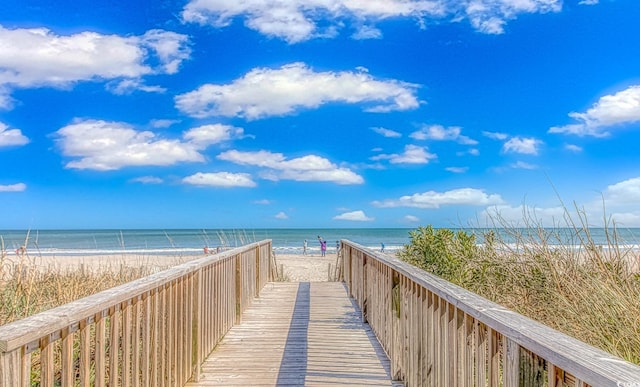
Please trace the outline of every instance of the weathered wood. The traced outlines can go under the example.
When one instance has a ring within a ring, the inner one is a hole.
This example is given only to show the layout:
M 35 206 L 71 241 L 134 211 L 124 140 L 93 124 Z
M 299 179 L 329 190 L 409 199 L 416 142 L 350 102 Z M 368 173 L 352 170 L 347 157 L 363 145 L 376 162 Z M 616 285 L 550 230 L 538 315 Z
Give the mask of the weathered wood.
M 54 364 L 53 343 L 51 340 L 51 335 L 48 335 L 40 339 L 40 368 L 41 372 L 40 377 L 41 377 L 40 382 L 41 385 L 47 387 L 52 387 L 54 378 Z
M 21 356 L 22 348 L 11 352 L 0 353 L 0 385 L 5 386 L 12 386 L 16 385 L 25 387 L 31 385 L 28 383 L 24 383 L 24 378 L 22 375 L 23 370 L 22 365 L 22 354 Z
M 70 387 L 74 385 L 74 379 L 73 346 L 74 335 L 69 328 L 65 328 L 62 332 L 61 345 L 61 385 L 65 387 Z
M 433 312 L 426 315 L 433 320 L 434 334 L 428 329 L 428 346 L 425 350 L 430 356 L 433 351 L 432 363 L 434 380 L 425 384 L 435 386 L 456 384 L 461 385 L 461 381 L 456 379 L 459 375 L 456 370 L 452 370 L 461 359 L 455 352 L 460 346 L 454 344 L 460 338 L 451 332 L 450 317 L 452 313 L 450 308 L 454 308 L 455 314 L 462 313 L 476 321 L 472 358 L 476 385 L 499 385 L 504 382 L 504 373 L 507 360 L 504 347 L 509 340 L 554 365 L 551 370 L 563 376 L 556 379 L 575 383 L 596 386 L 640 385 L 640 367 L 516 313 L 389 255 L 379 253 L 347 240 L 342 240 L 345 271 L 352 273 L 347 282 L 349 292 L 361 307 L 362 299 L 369 299 L 370 294 L 360 295 L 366 289 L 357 289 L 360 284 L 354 274 L 361 269 L 358 265 L 366 258 L 367 265 L 372 265 L 372 261 L 378 262 L 434 295 Z M 402 349 L 403 341 L 394 340 L 387 350 L 392 359 L 394 369 L 404 370 L 412 366 L 394 355 L 395 351 Z M 394 309 L 390 307 L 386 312 L 393 317 Z M 375 305 L 368 303 L 367 309 L 377 309 Z M 375 333 L 381 328 L 373 327 Z M 402 361 L 396 365 L 396 358 Z M 406 300 L 398 300 L 402 304 Z
M 132 321 L 131 306 L 128 302 L 123 304 L 123 308 L 121 313 L 122 317 L 122 346 L 121 350 L 122 356 L 122 372 L 121 381 L 119 385 L 123 387 L 129 387 L 131 384 L 131 364 L 132 342 Z M 136 337 L 136 343 L 138 340 Z
M 47 334 L 60 331 L 75 322 L 128 300 L 135 296 L 142 294 L 163 284 L 184 276 L 190 272 L 194 272 L 217 261 L 222 261 L 232 258 L 246 250 L 253 250 L 256 245 L 270 244 L 271 240 L 265 240 L 224 252 L 184 263 L 166 270 L 110 289 L 12 323 L 0 326 L 0 352 L 8 352 L 16 348 L 37 340 Z
M 91 332 L 90 326 L 86 320 L 82 320 L 79 326 L 80 330 L 79 335 L 79 383 L 80 387 L 89 387 L 91 382 L 91 350 L 90 346 Z
M 119 359 L 119 355 L 120 321 L 120 305 L 116 305 L 109 309 L 110 318 L 109 319 L 110 332 L 109 337 L 109 387 L 116 387 L 120 384 L 119 375 L 119 369 L 118 365 Z
M 519 386 L 519 373 L 520 369 L 519 364 L 520 357 L 519 348 L 518 344 L 514 341 L 510 339 L 506 339 L 505 363 L 504 366 L 504 387 L 515 387 Z
M 189 382 L 186 386 L 239 385 L 247 386 L 258 385 L 318 385 L 322 384 L 343 385 L 391 386 L 388 359 L 374 335 L 361 320 L 359 312 L 350 301 L 343 285 L 335 282 L 318 283 L 270 283 L 266 285 L 259 298 L 244 312 L 242 324 L 233 327 L 202 366 L 202 374 L 199 382 Z
M 0 387 L 11 387 L 31 384 L 30 376 L 38 377 L 41 385 L 80 385 L 143 386 L 183 385 L 197 369 L 194 362 L 209 353 L 235 322 L 237 295 L 241 311 L 250 305 L 253 298 L 266 283 L 270 270 L 271 240 L 266 240 L 176 266 L 164 271 L 0 327 Z M 215 294 L 199 297 L 201 293 L 194 287 L 203 272 L 207 272 L 210 279 L 217 278 L 214 284 L 207 285 Z M 40 349 L 40 372 L 31 372 L 30 352 Z M 197 310 L 201 317 L 204 313 L 211 319 L 195 318 Z M 207 328 L 198 325 L 206 321 Z M 235 268 L 240 270 L 235 278 Z

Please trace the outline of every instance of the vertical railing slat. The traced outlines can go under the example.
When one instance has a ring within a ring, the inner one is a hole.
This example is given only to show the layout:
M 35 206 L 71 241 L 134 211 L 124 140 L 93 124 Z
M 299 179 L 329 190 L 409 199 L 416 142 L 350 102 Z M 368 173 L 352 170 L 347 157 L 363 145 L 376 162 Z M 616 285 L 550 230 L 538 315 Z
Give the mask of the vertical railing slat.
M 105 372 L 106 368 L 106 319 L 105 312 L 101 312 L 96 315 L 95 332 L 95 385 L 104 385 L 106 378 Z
M 81 321 L 79 325 L 79 375 L 79 387 L 89 387 L 91 382 L 91 360 L 90 356 L 91 352 L 90 342 L 91 336 L 91 325 L 88 324 L 86 319 Z
M 40 356 L 41 380 L 40 382 L 42 386 L 48 387 L 53 386 L 54 376 L 54 352 L 53 354 L 54 346 L 51 340 L 50 335 L 47 335 L 40 340 Z
M 74 336 L 69 327 L 62 329 L 61 340 L 61 386 L 66 387 L 70 387 L 74 385 L 74 381 L 75 375 L 73 353 Z
M 132 319 L 131 306 L 127 301 L 124 305 L 121 313 L 122 317 L 122 348 L 121 352 L 122 358 L 121 381 L 119 385 L 123 387 L 129 387 L 131 384 L 131 362 L 132 324 L 131 317 Z
M 120 334 L 120 317 L 121 313 L 120 309 L 120 305 L 116 305 L 109 310 L 110 317 L 109 320 L 110 327 L 109 342 L 109 387 L 118 387 L 120 383 L 119 376 L 119 355 L 120 347 L 119 342 Z
M 504 387 L 515 387 L 519 386 L 520 356 L 520 352 L 519 345 L 513 340 L 508 338 L 504 340 L 506 348 L 504 360 Z

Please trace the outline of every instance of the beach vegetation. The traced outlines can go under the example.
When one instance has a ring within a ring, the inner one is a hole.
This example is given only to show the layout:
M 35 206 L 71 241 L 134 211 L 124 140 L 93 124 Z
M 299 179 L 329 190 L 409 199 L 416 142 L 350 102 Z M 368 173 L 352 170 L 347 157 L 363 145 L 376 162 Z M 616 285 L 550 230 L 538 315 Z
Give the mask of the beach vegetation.
M 525 214 L 524 224 L 517 227 L 498 217 L 494 219 L 494 227 L 451 230 L 425 226 L 410 232 L 410 243 L 398 252 L 398 257 L 405 261 L 542 323 L 636 364 L 640 364 L 640 285 L 638 254 L 632 247 L 636 244 L 621 240 L 615 223 L 608 223 L 605 228 L 605 243 L 598 243 L 593 238 L 584 212 L 578 211 L 578 216 L 566 217 L 568 226 L 547 228 L 536 222 L 533 214 Z
M 164 268 L 160 266 L 151 264 L 143 258 L 101 265 L 94 267 L 83 265 L 67 269 L 51 266 L 43 267 L 37 263 L 38 257 L 25 254 L 16 258 L 5 256 L 0 261 L 0 326 L 21 319 L 37 313 L 93 294 L 149 275 Z

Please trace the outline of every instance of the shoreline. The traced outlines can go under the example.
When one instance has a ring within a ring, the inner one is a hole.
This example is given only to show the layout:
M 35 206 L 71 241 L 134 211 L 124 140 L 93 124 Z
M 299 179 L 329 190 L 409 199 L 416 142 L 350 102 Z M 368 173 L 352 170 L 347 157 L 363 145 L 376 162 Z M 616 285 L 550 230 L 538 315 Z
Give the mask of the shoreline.
M 60 255 L 50 255 L 52 256 L 26 254 L 21 257 L 14 254 L 6 256 L 0 263 L 7 266 L 30 268 L 42 272 L 62 273 L 77 270 L 96 272 L 105 271 L 118 271 L 128 268 L 138 268 L 143 267 L 148 269 L 152 272 L 157 272 L 190 261 L 207 257 L 212 257 L 216 254 L 205 254 L 201 252 L 196 254 L 169 255 L 120 253 L 114 254 Z M 320 252 L 305 255 L 301 254 L 275 254 L 276 265 L 281 268 L 287 281 L 297 282 L 314 281 L 328 281 L 329 270 L 335 270 L 337 256 L 335 251 L 322 257 Z

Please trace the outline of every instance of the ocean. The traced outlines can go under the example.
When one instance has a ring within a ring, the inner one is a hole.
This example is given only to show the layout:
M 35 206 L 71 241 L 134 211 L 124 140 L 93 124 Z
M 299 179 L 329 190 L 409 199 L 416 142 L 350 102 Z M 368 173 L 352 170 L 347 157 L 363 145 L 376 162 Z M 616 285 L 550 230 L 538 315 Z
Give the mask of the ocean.
M 12 252 L 25 244 L 30 255 L 54 256 L 59 255 L 92 255 L 124 253 L 156 255 L 161 254 L 179 255 L 200 254 L 205 246 L 213 250 L 217 248 L 231 248 L 266 239 L 271 239 L 276 254 L 301 254 L 304 240 L 308 241 L 310 253 L 319 252 L 318 235 L 326 240 L 328 253 L 335 252 L 337 240 L 346 239 L 375 250 L 380 250 L 382 242 L 385 246 L 385 251 L 392 252 L 397 251 L 410 242 L 411 228 L 341 228 L 295 229 L 272 228 L 268 229 L 165 229 L 79 230 L 0 230 L 0 240 L 5 251 Z M 617 230 L 618 246 L 628 248 L 640 248 L 640 228 Z M 550 238 L 547 243 L 551 244 L 580 245 L 579 237 L 573 229 L 553 229 L 558 238 Z M 607 246 L 612 231 L 601 228 L 590 228 L 589 232 L 593 241 L 599 245 Z M 478 235 L 478 244 L 483 242 L 481 235 L 486 229 L 464 229 Z M 498 230 L 504 240 L 509 241 L 514 237 L 504 230 Z M 523 229 L 518 232 L 529 232 Z

